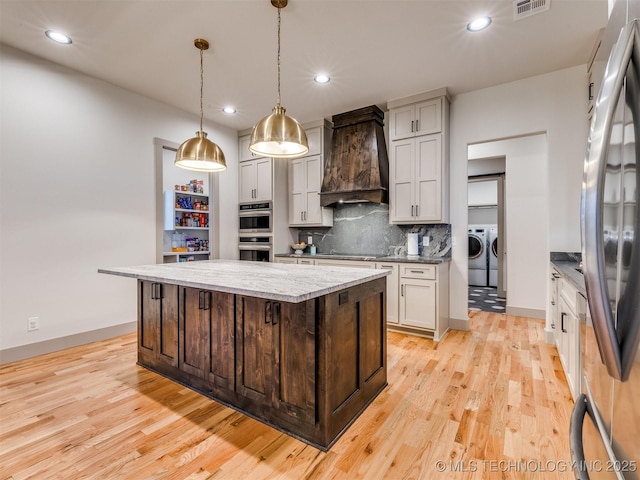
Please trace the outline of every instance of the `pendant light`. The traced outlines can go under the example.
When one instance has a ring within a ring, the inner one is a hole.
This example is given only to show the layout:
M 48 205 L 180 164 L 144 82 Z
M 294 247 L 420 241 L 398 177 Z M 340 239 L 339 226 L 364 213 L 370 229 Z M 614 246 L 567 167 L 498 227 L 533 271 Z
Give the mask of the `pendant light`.
M 257 155 L 278 158 L 293 158 L 301 156 L 308 152 L 308 143 L 305 131 L 295 119 L 285 114 L 286 110 L 281 104 L 280 65 L 280 42 L 281 20 L 281 9 L 288 5 L 288 0 L 271 0 L 271 4 L 278 9 L 277 50 L 277 104 L 273 107 L 271 115 L 265 117 L 256 124 L 252 132 L 249 147 L 250 151 Z
M 181 168 L 195 171 L 214 172 L 226 169 L 226 163 L 224 154 L 218 145 L 207 139 L 207 133 L 203 131 L 202 125 L 203 123 L 203 52 L 209 48 L 209 44 L 207 40 L 198 38 L 194 40 L 194 46 L 200 50 L 200 130 L 196 133 L 196 137 L 191 138 L 181 144 L 176 153 L 174 164 Z

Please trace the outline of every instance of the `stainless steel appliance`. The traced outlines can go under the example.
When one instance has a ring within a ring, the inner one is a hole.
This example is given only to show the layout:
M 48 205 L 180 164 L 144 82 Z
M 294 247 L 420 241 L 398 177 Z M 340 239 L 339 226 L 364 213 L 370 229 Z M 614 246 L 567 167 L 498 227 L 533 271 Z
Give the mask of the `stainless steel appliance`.
M 588 306 L 580 307 L 581 328 L 582 394 L 576 401 L 571 420 L 571 447 L 577 478 L 640 479 L 640 245 L 636 241 L 635 232 L 640 230 L 640 210 L 638 200 L 640 149 L 640 0 L 619 0 L 615 5 L 603 38 L 601 51 L 607 62 L 590 129 L 582 197 L 582 249 Z
M 272 202 L 258 202 L 256 203 L 243 203 L 239 205 L 239 229 L 240 233 L 269 233 L 273 231 L 272 218 Z
M 273 261 L 272 248 L 273 250 L 272 240 L 271 236 L 246 236 L 241 235 L 239 238 L 239 259 L 247 261 L 256 261 L 269 262 Z

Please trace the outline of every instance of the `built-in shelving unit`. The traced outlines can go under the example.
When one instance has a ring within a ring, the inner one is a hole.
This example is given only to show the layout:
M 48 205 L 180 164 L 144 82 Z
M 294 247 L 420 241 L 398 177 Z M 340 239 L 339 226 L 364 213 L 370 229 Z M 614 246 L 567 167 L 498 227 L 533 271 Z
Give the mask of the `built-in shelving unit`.
M 209 243 L 210 217 L 211 219 L 209 194 L 180 190 L 169 190 L 164 192 L 164 222 L 165 238 L 163 256 L 164 263 L 172 263 L 197 260 L 208 260 L 210 253 Z

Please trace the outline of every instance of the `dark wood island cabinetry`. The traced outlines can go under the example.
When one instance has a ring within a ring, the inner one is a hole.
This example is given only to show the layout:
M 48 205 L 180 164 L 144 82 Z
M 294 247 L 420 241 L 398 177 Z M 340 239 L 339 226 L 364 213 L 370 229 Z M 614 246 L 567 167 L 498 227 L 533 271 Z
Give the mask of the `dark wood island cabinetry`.
M 264 291 L 256 290 L 255 295 L 216 290 L 217 285 L 205 288 L 176 284 L 179 280 L 169 275 L 161 281 L 146 280 L 149 275 L 134 274 L 118 269 L 100 272 L 138 277 L 138 363 L 196 391 L 326 451 L 386 385 L 386 272 L 336 268 L 343 274 L 347 271 L 359 278 L 357 282 L 337 280 L 332 288 L 316 288 L 321 294 L 295 302 L 280 300 L 287 295 L 275 294 L 268 298 Z M 278 265 L 278 272 L 293 268 L 306 268 L 309 275 L 330 275 L 326 267 Z

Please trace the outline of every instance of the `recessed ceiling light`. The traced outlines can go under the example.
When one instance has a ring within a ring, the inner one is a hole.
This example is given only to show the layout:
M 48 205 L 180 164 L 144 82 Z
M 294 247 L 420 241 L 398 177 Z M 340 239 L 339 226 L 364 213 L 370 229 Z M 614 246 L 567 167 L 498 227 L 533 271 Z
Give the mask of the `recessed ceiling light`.
M 330 82 L 331 80 L 330 76 L 326 74 L 319 74 L 314 77 L 314 81 L 319 84 L 326 84 Z
M 487 16 L 482 16 L 484 17 L 479 17 L 473 20 L 467 24 L 467 30 L 471 32 L 475 32 L 483 30 L 489 27 L 492 21 L 491 17 Z
M 230 106 L 225 106 L 222 110 L 224 113 L 229 114 L 234 114 L 236 113 L 236 109 L 234 107 Z
M 45 30 L 45 35 L 51 40 L 61 44 L 70 44 L 72 43 L 72 39 L 70 37 L 63 33 L 51 30 L 47 30 L 46 32 Z

